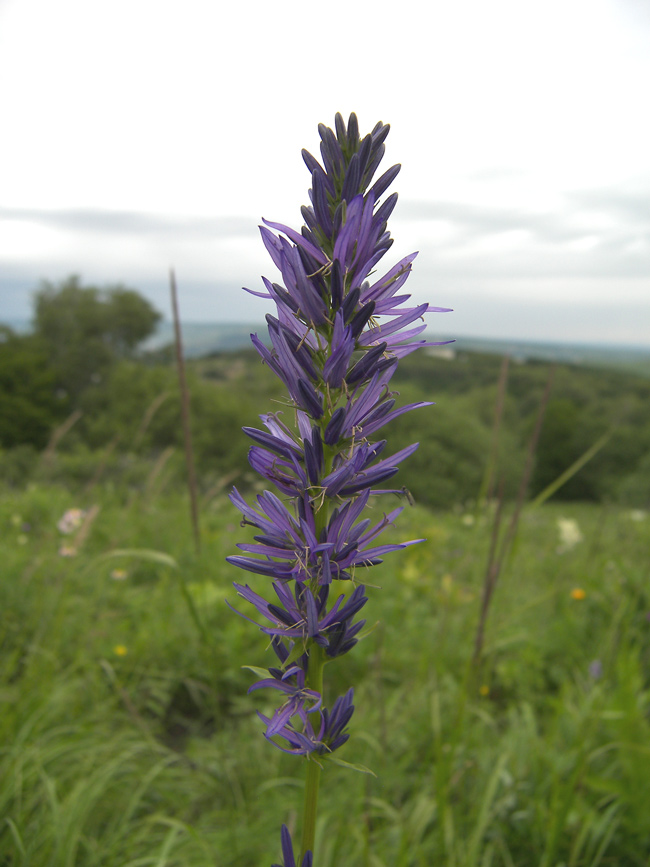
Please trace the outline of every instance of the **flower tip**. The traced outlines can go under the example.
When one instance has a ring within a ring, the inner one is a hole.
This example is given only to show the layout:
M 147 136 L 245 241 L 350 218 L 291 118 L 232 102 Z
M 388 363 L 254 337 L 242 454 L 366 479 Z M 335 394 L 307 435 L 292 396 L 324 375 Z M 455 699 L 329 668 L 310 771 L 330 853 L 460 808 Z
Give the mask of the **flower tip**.
M 290 833 L 286 825 L 283 824 L 281 831 L 282 855 L 283 855 L 284 865 L 273 864 L 272 867 L 296 867 L 296 863 L 293 851 L 293 845 Z M 312 855 L 312 851 L 307 851 L 299 867 L 312 867 L 313 862 Z

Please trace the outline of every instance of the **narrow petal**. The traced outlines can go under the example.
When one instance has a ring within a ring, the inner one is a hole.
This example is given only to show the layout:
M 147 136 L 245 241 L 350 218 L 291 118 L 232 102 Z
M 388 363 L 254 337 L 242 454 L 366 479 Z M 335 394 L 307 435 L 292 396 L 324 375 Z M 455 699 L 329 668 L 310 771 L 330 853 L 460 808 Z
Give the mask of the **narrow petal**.
M 264 224 L 274 229 L 282 232 L 296 244 L 304 248 L 318 261 L 322 264 L 326 264 L 327 258 L 322 251 L 312 244 L 305 240 L 303 236 L 298 232 L 282 224 L 273 222 L 263 219 Z

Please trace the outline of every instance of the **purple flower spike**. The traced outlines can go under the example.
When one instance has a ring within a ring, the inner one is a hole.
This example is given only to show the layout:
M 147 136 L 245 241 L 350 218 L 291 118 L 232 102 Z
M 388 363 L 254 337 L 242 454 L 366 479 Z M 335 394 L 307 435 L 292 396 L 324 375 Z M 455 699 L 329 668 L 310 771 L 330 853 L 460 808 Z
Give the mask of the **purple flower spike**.
M 357 619 L 368 601 L 360 576 L 391 554 L 423 540 L 383 543 L 379 538 L 401 513 L 400 507 L 371 520 L 363 515 L 373 495 L 409 493 L 383 486 L 399 472 L 400 464 L 418 448 L 417 442 L 392 454 L 378 432 L 402 414 L 432 405 L 428 400 L 400 406 L 390 384 L 400 359 L 423 346 L 438 345 L 425 340 L 425 317 L 448 309 L 412 301 L 404 288 L 417 253 L 413 253 L 376 275 L 375 269 L 393 243 L 386 224 L 397 203 L 397 194 L 387 192 L 401 169 L 397 164 L 375 177 L 383 157 L 389 126 L 380 122 L 362 139 L 355 114 L 346 122 L 337 113 L 333 130 L 320 124 L 320 158 L 301 152 L 311 178 L 310 202 L 301 209 L 304 224 L 299 230 L 267 219 L 260 228 L 262 241 L 278 273 L 277 282 L 263 276 L 263 290 L 248 292 L 271 301 L 276 309 L 266 317 L 269 341 L 250 335 L 260 359 L 286 387 L 285 412 L 261 415 L 263 430 L 248 426 L 250 467 L 272 486 L 249 503 L 236 488 L 229 497 L 242 514 L 242 524 L 255 529 L 227 562 L 253 575 L 251 585 L 234 583 L 236 591 L 256 612 L 249 619 L 269 639 L 276 658 L 248 692 L 266 689 L 277 698 L 277 707 L 269 717 L 259 713 L 267 739 L 282 751 L 318 762 L 348 742 L 348 728 L 354 709 L 352 687 L 329 706 L 323 678 L 327 663 L 350 652 L 360 639 L 365 620 Z M 310 851 L 297 866 L 288 829 L 282 826 L 283 867 L 313 867 Z M 303 828 L 305 848 L 313 844 L 314 814 Z

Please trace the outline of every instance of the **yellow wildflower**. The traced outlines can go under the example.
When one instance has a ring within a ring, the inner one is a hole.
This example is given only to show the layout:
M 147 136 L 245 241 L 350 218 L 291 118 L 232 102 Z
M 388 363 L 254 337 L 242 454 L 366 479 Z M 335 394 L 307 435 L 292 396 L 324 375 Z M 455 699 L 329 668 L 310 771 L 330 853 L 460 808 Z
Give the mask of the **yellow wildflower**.
M 120 645 L 116 645 L 113 649 L 113 652 L 118 656 L 123 656 L 127 655 L 128 651 L 127 647 L 123 645 L 119 644 Z
M 573 588 L 570 594 L 572 599 L 579 601 L 586 598 L 586 593 L 584 589 L 580 588 Z

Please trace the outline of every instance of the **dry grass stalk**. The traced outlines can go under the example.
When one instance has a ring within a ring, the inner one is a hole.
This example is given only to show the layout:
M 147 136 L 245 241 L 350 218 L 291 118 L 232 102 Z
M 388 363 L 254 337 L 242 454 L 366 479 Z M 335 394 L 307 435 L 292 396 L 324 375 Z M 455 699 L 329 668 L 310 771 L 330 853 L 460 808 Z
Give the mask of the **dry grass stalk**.
M 89 534 L 90 530 L 100 511 L 101 507 L 97 504 L 95 504 L 86 512 L 83 521 L 79 530 L 72 541 L 72 546 L 74 551 L 78 552 L 85 542 Z
M 198 511 L 198 501 L 190 422 L 189 395 L 185 373 L 180 321 L 178 308 L 176 280 L 174 270 L 170 269 L 170 281 L 172 308 L 174 324 L 176 355 L 181 397 L 181 414 L 185 447 L 188 486 L 190 501 L 191 519 L 196 551 L 200 552 L 200 535 Z
M 145 495 L 147 498 L 151 496 L 154 491 L 155 484 L 163 470 L 174 453 L 175 449 L 171 446 L 169 446 L 160 454 L 149 475 L 145 484 Z
M 227 474 L 216 481 L 214 485 L 212 485 L 204 495 L 202 499 L 205 504 L 210 502 L 228 485 L 237 478 L 240 473 L 238 469 Z
M 484 639 L 485 627 L 492 596 L 496 587 L 501 564 L 496 555 L 501 526 L 504 500 L 504 485 L 502 480 L 500 487 L 493 524 L 487 563 L 483 584 L 480 615 L 475 638 L 473 660 L 474 664 L 478 665 L 481 656 Z
M 495 410 L 495 414 L 487 476 L 485 484 L 485 497 L 488 502 L 492 499 L 494 491 L 495 470 L 498 462 L 498 453 L 500 437 L 500 433 L 507 386 L 510 359 L 508 356 L 504 356 L 500 370 L 497 391 L 497 400 Z
M 93 475 L 87 484 L 83 492 L 87 494 L 92 490 L 101 479 L 105 471 L 111 456 L 120 440 L 120 436 L 118 433 L 108 445 L 101 460 L 98 465 Z
M 155 414 L 162 404 L 169 396 L 169 392 L 163 392 L 154 399 L 145 412 L 140 425 L 133 440 L 132 449 L 135 451 L 140 444 Z
M 528 444 L 525 467 L 521 479 L 513 512 L 505 534 L 501 538 L 501 526 L 504 498 L 504 484 L 501 484 L 492 532 L 490 551 L 483 582 L 482 604 L 474 644 L 473 663 L 477 672 L 480 665 L 484 641 L 485 629 L 490 606 L 503 565 L 510 552 L 516 536 L 519 522 L 529 485 L 534 464 L 534 460 L 555 374 L 555 366 L 552 366 L 539 407 L 534 429 Z
M 54 429 L 46 447 L 42 454 L 42 460 L 45 465 L 51 463 L 53 456 L 60 441 L 65 435 L 84 414 L 79 410 L 75 410 L 61 425 Z

